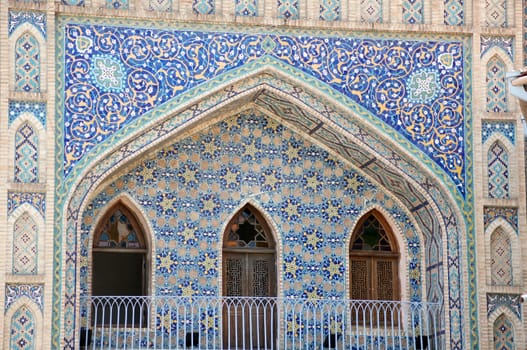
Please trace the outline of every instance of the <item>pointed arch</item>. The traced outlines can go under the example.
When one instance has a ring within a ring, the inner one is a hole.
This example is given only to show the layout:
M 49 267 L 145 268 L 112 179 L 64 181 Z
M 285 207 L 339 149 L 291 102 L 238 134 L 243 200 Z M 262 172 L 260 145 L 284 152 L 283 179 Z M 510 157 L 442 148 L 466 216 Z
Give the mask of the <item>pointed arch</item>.
M 507 68 L 504 61 L 497 55 L 495 55 L 489 59 L 486 66 L 486 112 L 504 112 L 508 111 L 508 93 L 505 75 Z
M 27 349 L 36 350 L 41 348 L 42 338 L 42 312 L 33 300 L 24 295 L 11 305 L 5 313 L 5 336 L 2 341 L 5 349 Z
M 20 115 L 9 127 L 9 151 L 10 159 L 14 160 L 8 164 L 8 168 L 12 182 L 23 183 L 35 183 L 42 182 L 46 177 L 45 161 L 46 154 L 45 147 L 42 147 L 41 141 L 45 135 L 45 129 L 41 121 L 38 120 L 33 113 L 25 112 Z
M 93 232 L 90 236 L 88 249 L 91 250 L 91 264 L 90 289 L 92 295 L 147 295 L 151 293 L 152 270 L 151 266 L 151 240 L 149 232 L 141 213 L 128 196 L 122 195 L 101 209 L 95 224 Z
M 510 159 L 508 150 L 501 141 L 496 141 L 490 145 L 487 155 L 487 177 L 488 181 L 487 186 L 488 190 L 487 194 L 489 198 L 510 198 Z
M 415 167 L 400 167 L 401 159 L 391 160 L 386 158 L 386 154 L 378 153 L 365 145 L 364 140 L 377 137 L 375 125 L 370 125 L 372 129 L 366 128 L 361 132 L 372 132 L 365 138 L 361 133 L 361 140 L 347 131 L 336 127 L 335 131 L 333 140 L 334 153 L 343 158 L 349 157 L 350 163 L 354 161 L 353 156 L 357 156 L 355 164 L 365 164 L 361 169 L 380 183 L 387 184 L 386 180 L 394 174 L 398 174 L 397 181 L 393 181 L 397 188 L 389 187 L 394 194 L 416 217 L 415 221 L 423 232 L 425 249 L 429 249 L 430 241 L 438 247 L 434 256 L 426 260 L 425 272 L 430 282 L 439 285 L 432 300 L 443 302 L 445 313 L 456 319 L 466 319 L 457 304 L 452 306 L 445 300 L 454 294 L 445 295 L 443 287 L 452 277 L 461 282 L 459 266 L 443 264 L 446 249 L 450 249 L 450 241 L 460 242 L 462 249 L 468 249 L 465 245 L 468 240 L 460 239 L 471 230 L 464 231 L 465 224 L 461 210 L 455 203 L 455 196 L 444 184 L 443 179 L 418 162 L 411 162 Z M 214 107 L 206 109 L 198 109 L 187 122 L 174 124 L 166 123 L 172 117 L 163 111 L 156 122 L 147 121 L 147 126 L 157 125 L 153 130 L 143 127 L 141 132 L 130 131 L 124 140 L 120 140 L 118 147 L 107 149 L 86 163 L 75 176 L 76 180 L 72 182 L 72 188 L 65 203 L 64 213 L 72 212 L 74 215 L 65 215 L 69 231 L 80 219 L 75 215 L 78 207 L 83 208 L 90 202 L 82 197 L 86 193 L 91 192 L 116 171 L 153 149 L 186 132 L 189 128 L 199 124 L 209 123 L 211 119 L 226 111 L 238 110 L 240 102 L 253 104 L 255 97 L 265 93 L 279 91 L 276 95 L 290 100 L 295 107 L 302 109 L 309 122 L 324 124 L 324 132 L 333 127 L 332 114 L 328 117 L 310 104 L 310 100 L 297 97 L 292 94 L 288 94 L 274 86 L 276 77 L 266 70 L 258 71 L 265 82 L 255 87 L 250 85 L 246 90 L 240 89 L 235 97 L 223 100 L 221 95 L 214 103 Z M 186 113 L 186 105 L 179 105 L 169 114 L 181 116 L 180 112 Z M 412 156 L 394 142 L 393 146 L 400 154 L 413 160 Z M 79 292 L 72 283 L 67 282 L 63 286 L 72 293 Z M 72 244 L 64 239 L 63 243 L 65 251 L 73 251 Z M 277 79 L 285 86 L 296 82 L 294 78 L 284 81 Z M 343 106 L 336 102 L 326 101 L 337 110 Z M 448 232 L 452 240 L 445 243 L 442 238 Z M 299 119 L 297 130 L 305 131 L 304 126 Z M 378 178 L 372 172 L 373 168 L 380 169 Z M 450 337 L 457 338 L 453 331 L 447 335 L 446 343 Z M 461 288 L 450 291 L 456 295 L 462 292 Z M 65 332 L 70 337 L 72 327 L 68 326 Z M 207 96 L 201 96 L 207 103 L 210 98 L 207 91 Z M 213 90 L 214 94 L 220 95 L 224 92 Z M 69 261 L 64 260 L 66 266 L 72 265 Z M 355 153 L 355 142 L 359 149 Z M 146 138 L 150 141 L 142 143 Z M 429 216 L 420 216 L 424 213 Z M 244 82 L 248 80 L 245 75 Z M 155 133 L 155 137 L 149 138 Z
M 501 315 L 497 317 L 493 324 L 493 349 L 498 350 L 512 350 L 516 349 L 515 344 L 515 331 L 513 323 L 510 320 L 503 312 Z
M 489 263 L 487 265 L 487 277 L 486 282 L 488 285 L 507 286 L 514 286 L 519 282 L 514 280 L 514 271 L 521 271 L 521 255 L 520 246 L 518 243 L 518 234 L 510 224 L 504 218 L 498 218 L 491 223 L 485 230 L 486 259 Z
M 349 246 L 350 266 L 349 276 L 350 290 L 350 299 L 355 300 L 400 300 L 399 268 L 400 250 L 392 229 L 383 215 L 377 209 L 372 209 L 361 217 L 356 224 Z
M 20 25 L 11 33 L 9 39 L 10 51 L 10 66 L 12 74 L 10 76 L 10 85 L 12 90 L 17 91 L 31 93 L 41 93 L 46 91 L 46 86 L 47 80 L 46 75 L 47 71 L 46 64 L 47 60 L 46 45 L 46 39 L 41 31 L 33 24 L 27 22 Z

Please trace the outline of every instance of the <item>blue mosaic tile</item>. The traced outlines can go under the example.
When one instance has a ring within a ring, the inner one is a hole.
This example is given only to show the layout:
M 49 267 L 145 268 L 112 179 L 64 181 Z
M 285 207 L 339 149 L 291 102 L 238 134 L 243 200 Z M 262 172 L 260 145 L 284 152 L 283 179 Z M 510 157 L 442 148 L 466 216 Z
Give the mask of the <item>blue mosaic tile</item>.
M 402 4 L 403 23 L 414 24 L 419 24 L 424 23 L 424 5 L 423 0 L 406 0 Z
M 23 296 L 27 297 L 31 300 L 43 311 L 44 301 L 44 286 L 41 284 L 6 284 L 5 295 L 5 311 L 7 311 L 11 306 L 13 304 Z
M 235 10 L 236 16 L 258 16 L 258 1 L 256 0 L 236 0 L 235 3 Z
M 25 23 L 29 23 L 35 26 L 42 34 L 46 39 L 46 28 L 47 22 L 45 13 L 37 12 L 9 11 L 8 24 L 8 31 L 10 36 L 20 25 Z
M 19 117 L 24 113 L 28 113 L 34 116 L 38 120 L 42 123 L 42 126 L 46 127 L 46 103 L 35 102 L 21 101 L 9 101 L 8 110 L 8 120 L 10 125 Z
M 319 17 L 321 20 L 330 21 L 337 21 L 341 19 L 341 4 L 340 0 L 322 0 L 320 4 L 320 13 Z
M 500 48 L 513 62 L 514 58 L 514 37 L 498 36 L 482 36 L 480 44 L 480 57 L 483 57 L 488 51 L 494 47 Z
M 61 0 L 62 4 L 70 6 L 83 6 L 85 5 L 85 1 L 83 0 Z
M 129 1 L 127 0 L 106 0 L 106 4 L 107 8 L 120 9 L 128 9 L 129 7 Z
M 74 166 L 100 142 L 161 104 L 221 74 L 262 58 L 266 54 L 326 83 L 391 126 L 427 154 L 448 173 L 460 191 L 464 193 L 465 172 L 464 111 L 463 46 L 462 42 L 417 41 L 276 35 L 172 31 L 91 25 L 67 24 L 65 30 L 65 44 L 68 49 L 64 56 L 65 96 L 76 96 L 65 100 L 64 119 L 64 172 L 67 176 Z M 189 55 L 185 60 L 174 62 L 171 53 L 181 50 L 189 54 L 199 47 L 200 56 Z M 105 92 L 107 97 L 95 104 L 81 102 L 91 100 L 93 91 Z M 99 122 L 92 123 L 77 116 L 88 113 Z M 428 116 L 424 124 L 416 122 L 415 113 Z M 123 52 L 119 64 L 115 56 L 110 59 L 112 52 Z M 96 76 L 91 72 L 96 67 L 106 73 L 102 76 Z M 167 46 L 161 42 L 169 38 L 179 45 Z M 319 58 L 329 58 L 327 66 L 319 64 Z M 431 78 L 431 87 L 420 84 Z M 435 96 L 435 104 L 425 103 Z M 390 56 L 390 61 L 377 58 Z M 72 91 L 77 86 L 83 86 L 81 90 Z M 412 65 L 406 64 L 410 58 L 414 61 Z M 96 36 L 100 45 L 94 45 Z M 100 63 L 108 64 L 105 69 Z M 152 44 L 146 45 L 148 39 Z
M 496 310 L 501 306 L 504 306 L 520 319 L 521 319 L 521 304 L 520 295 L 510 294 L 497 294 L 487 293 L 487 315 L 489 316 Z
M 518 208 L 494 207 L 484 207 L 484 229 L 486 230 L 491 223 L 497 219 L 502 218 L 511 225 L 517 235 L 518 233 Z
M 460 25 L 464 25 L 465 19 L 464 4 L 464 0 L 444 0 L 444 25 L 453 25 L 457 26 Z
M 400 224 L 410 246 L 406 247 L 410 272 L 408 282 L 412 300 L 421 300 L 422 273 L 420 262 L 421 244 L 413 226 L 405 211 L 386 195 L 379 195 L 379 189 L 365 178 L 335 159 L 325 150 L 300 138 L 291 130 L 259 114 L 243 113 L 226 119 L 200 132 L 163 148 L 109 185 L 88 205 L 84 217 L 96 217 L 107 203 L 121 193 L 127 193 L 148 212 L 158 247 L 155 253 L 155 295 L 219 295 L 218 277 L 221 273 L 221 260 L 217 249 L 223 236 L 218 218 L 227 220 L 249 195 L 270 215 L 281 230 L 277 233 L 285 249 L 282 268 L 284 283 L 292 285 L 301 284 L 299 288 L 287 288 L 284 292 L 285 296 L 329 298 L 343 298 L 345 291 L 348 249 L 341 249 L 350 232 L 339 228 L 345 222 L 354 221 L 369 208 L 376 205 L 383 206 Z M 81 268 L 81 291 L 87 291 L 87 265 Z M 81 242 L 88 242 L 87 234 L 92 231 L 87 221 L 83 221 Z M 83 263 L 87 262 L 88 247 L 83 246 L 80 252 Z M 260 157 L 252 157 L 257 145 L 262 145 Z M 292 162 L 284 155 L 298 154 L 298 161 Z M 327 200 L 313 200 L 321 193 L 327 194 Z M 170 223 L 175 216 L 186 217 L 184 221 Z M 278 191 L 287 195 L 277 198 L 268 195 Z M 245 141 L 237 144 L 231 142 L 235 137 Z M 177 283 L 169 281 L 176 275 Z M 336 176 L 334 169 L 340 169 Z
M 45 217 L 46 203 L 45 193 L 31 192 L 15 192 L 9 191 L 8 194 L 7 205 L 8 215 L 10 215 L 20 206 L 25 203 L 27 203 L 34 207 L 43 217 Z
M 511 142 L 513 146 L 515 143 L 516 136 L 515 123 L 506 121 L 482 121 L 482 143 L 484 144 L 493 134 L 498 133 L 502 135 Z

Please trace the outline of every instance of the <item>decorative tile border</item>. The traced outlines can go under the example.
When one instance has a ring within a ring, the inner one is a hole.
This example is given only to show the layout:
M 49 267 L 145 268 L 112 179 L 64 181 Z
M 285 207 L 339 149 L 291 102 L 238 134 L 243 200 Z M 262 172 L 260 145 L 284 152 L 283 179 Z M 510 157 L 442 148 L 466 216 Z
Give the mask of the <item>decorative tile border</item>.
M 443 212 L 443 218 L 447 232 L 449 253 L 452 257 L 448 265 L 448 280 L 452 281 L 448 288 L 449 298 L 450 345 L 452 349 L 463 349 L 467 337 L 463 333 L 461 308 L 464 303 L 468 303 L 470 324 L 472 331 L 477 323 L 477 312 L 475 274 L 475 250 L 472 238 L 474 234 L 472 200 L 473 196 L 471 172 L 467 172 L 467 194 L 464 200 L 453 194 L 459 200 L 460 210 L 466 214 L 464 218 L 466 227 L 461 231 L 456 216 L 451 210 L 455 207 L 444 197 L 444 193 L 434 185 L 432 179 L 427 179 L 421 184 Z M 79 169 L 75 169 L 76 174 L 86 174 L 81 177 L 86 180 L 76 188 L 80 191 L 75 197 L 71 198 L 69 216 L 71 220 L 78 215 L 77 208 L 82 205 L 84 193 L 98 181 L 99 177 L 104 175 L 110 165 L 119 162 L 120 157 L 126 157 L 134 153 L 131 150 L 142 143 L 133 142 L 111 157 L 107 157 L 88 173 L 82 169 L 89 168 L 89 163 Z M 62 318 L 69 320 L 74 319 L 74 310 L 65 309 L 61 311 L 60 298 L 66 298 L 65 306 L 75 301 L 75 296 L 66 291 L 63 295 L 60 280 L 54 283 L 53 302 L 53 320 L 60 324 Z M 61 255 L 72 253 L 62 252 L 62 236 L 56 234 L 55 239 L 54 275 L 59 276 L 65 276 L 67 282 L 65 286 L 75 279 L 75 269 L 71 270 L 67 265 L 63 265 Z M 466 287 L 461 279 L 463 275 L 460 270 L 460 235 L 467 231 L 466 241 L 468 253 L 468 290 L 469 296 L 468 301 L 463 301 L 460 292 Z M 61 188 L 57 192 L 57 213 L 60 218 L 66 212 L 64 206 L 66 201 L 64 188 L 72 188 L 66 183 L 71 183 L 71 179 L 63 179 L 62 167 L 58 166 L 57 178 Z M 170 109 L 177 110 L 176 106 L 189 100 L 184 98 L 175 98 L 169 103 L 155 110 L 156 114 L 152 114 L 128 130 L 131 131 L 155 119 L 154 115 L 166 115 Z M 467 168 L 471 169 L 472 164 L 470 139 L 471 140 L 470 110 L 465 105 L 462 109 L 465 117 L 466 143 L 467 151 L 466 156 Z M 222 84 L 229 79 L 216 80 L 213 84 L 204 84 L 192 92 L 192 96 L 201 96 L 209 91 L 214 91 L 214 87 Z M 64 239 L 68 242 L 75 242 L 75 227 L 70 225 L 63 230 L 58 219 L 56 232 L 66 232 Z M 465 72 L 464 81 L 466 85 L 466 96 L 470 96 L 470 59 L 470 52 L 465 55 Z M 318 89 L 328 96 L 333 96 L 338 102 L 341 98 L 333 91 L 329 91 L 326 87 L 311 81 L 313 88 Z M 204 106 L 196 105 L 189 112 L 195 116 L 203 112 Z M 59 345 L 60 341 L 60 329 L 53 332 L 53 344 Z M 477 332 L 471 331 L 470 336 L 470 343 L 477 346 Z M 57 150 L 57 164 L 63 164 L 63 150 Z M 390 130 L 373 121 L 374 126 L 390 134 Z M 271 63 L 277 67 L 281 65 L 272 60 L 266 63 L 257 62 L 261 67 Z M 155 128 L 160 132 L 158 139 L 168 131 L 160 126 Z M 399 136 L 391 135 L 403 144 L 408 141 Z M 68 261 L 75 262 L 75 253 L 68 255 Z M 59 102 L 57 113 L 60 122 L 62 111 Z M 232 71 L 234 75 L 243 76 L 240 71 Z M 113 149 L 113 143 L 109 143 L 105 149 Z M 61 46 L 60 30 L 57 43 Z M 103 173 L 94 172 L 94 168 L 99 168 Z M 57 129 L 58 135 L 63 135 L 63 130 Z M 424 161 L 429 166 L 433 168 L 435 164 Z M 71 340 L 66 339 L 66 349 L 69 345 Z M 182 117 L 173 119 L 175 121 L 185 119 Z M 391 162 L 398 163 L 396 156 Z M 59 73 L 62 68 L 58 67 Z M 446 58 L 444 62 L 449 63 Z M 417 211 L 422 210 L 416 207 Z
M 8 191 L 7 207 L 8 211 L 8 216 L 12 214 L 15 210 L 23 204 L 27 203 L 34 207 L 44 218 L 45 216 L 46 206 L 46 202 L 45 193 L 35 192 L 22 192 Z
M 510 294 L 497 294 L 487 293 L 487 315 L 488 317 L 495 311 L 500 307 L 503 306 L 510 310 L 513 314 L 517 316 L 520 321 L 522 319 L 521 312 L 521 304 L 520 295 Z
M 499 48 L 504 51 L 504 52 L 513 62 L 514 58 L 514 37 L 498 36 L 481 36 L 480 49 L 480 57 L 483 57 L 491 48 L 495 47 Z
M 518 208 L 493 207 L 484 207 L 484 229 L 486 230 L 491 223 L 498 218 L 502 218 L 512 226 L 516 234 L 518 234 Z
M 46 103 L 39 102 L 19 101 L 9 101 L 8 114 L 9 122 L 9 126 L 21 115 L 25 113 L 29 113 L 33 115 L 36 119 L 40 121 L 45 128 L 46 124 Z
M 13 304 L 23 296 L 27 297 L 34 302 L 38 306 L 41 311 L 43 311 L 44 301 L 44 284 L 6 284 L 5 295 L 5 312 L 7 312 L 11 306 Z
M 516 136 L 515 123 L 506 121 L 482 121 L 482 143 L 484 144 L 493 134 L 498 133 L 502 134 L 506 138 L 514 145 Z
M 29 23 L 35 26 L 42 34 L 46 39 L 46 27 L 47 23 L 46 14 L 41 12 L 33 12 L 13 11 L 9 11 L 8 24 L 8 31 L 10 36 L 20 25 L 25 23 Z

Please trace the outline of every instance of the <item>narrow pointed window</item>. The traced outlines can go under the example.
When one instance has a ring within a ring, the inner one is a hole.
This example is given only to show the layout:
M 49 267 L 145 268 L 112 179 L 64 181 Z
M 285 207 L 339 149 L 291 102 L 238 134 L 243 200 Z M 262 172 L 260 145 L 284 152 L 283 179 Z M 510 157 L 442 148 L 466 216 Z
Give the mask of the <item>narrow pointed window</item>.
M 354 300 L 400 300 L 399 281 L 398 275 L 399 253 L 391 230 L 388 224 L 379 212 L 374 210 L 367 214 L 360 220 L 354 233 L 350 245 L 350 298 Z

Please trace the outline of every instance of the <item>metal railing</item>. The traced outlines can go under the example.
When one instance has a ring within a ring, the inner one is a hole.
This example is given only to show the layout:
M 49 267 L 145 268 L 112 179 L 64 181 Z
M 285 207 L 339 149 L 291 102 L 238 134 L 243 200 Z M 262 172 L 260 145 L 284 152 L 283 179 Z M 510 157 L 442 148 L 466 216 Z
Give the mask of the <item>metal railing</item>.
M 79 349 L 183 349 L 187 348 L 206 349 L 343 349 L 351 350 L 368 349 L 386 350 L 391 349 L 444 349 L 444 330 L 440 321 L 441 305 L 429 303 L 382 301 L 323 300 L 282 298 L 232 297 L 97 297 L 81 297 L 79 340 Z

